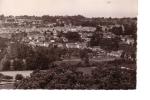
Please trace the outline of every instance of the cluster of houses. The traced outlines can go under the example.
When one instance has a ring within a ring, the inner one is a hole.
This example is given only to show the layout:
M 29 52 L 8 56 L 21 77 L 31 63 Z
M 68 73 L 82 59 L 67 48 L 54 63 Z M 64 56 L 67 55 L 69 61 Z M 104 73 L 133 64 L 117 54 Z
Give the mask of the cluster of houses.
M 2 21 L 1 19 L 1 24 L 4 24 L 0 27 L 4 26 L 7 27 L 19 27 L 26 26 L 30 27 L 35 26 L 40 26 L 42 24 L 42 20 L 34 19 L 28 19 L 30 18 L 26 19 L 28 18 L 23 18 L 11 16 L 7 16 L 9 17 L 5 17 Z
M 19 18 L 11 16 L 8 17 L 6 17 L 5 20 L 1 20 L 0 22 L 0 26 L 3 24 L 16 24 L 20 26 L 16 27 L 1 27 L 0 32 L 0 36 L 2 37 L 9 38 L 7 37 L 11 38 L 12 34 L 18 34 L 15 36 L 20 38 L 15 38 L 19 41 L 25 43 L 34 47 L 37 46 L 49 47 L 50 46 L 56 46 L 62 48 L 78 49 L 82 49 L 86 48 L 90 49 L 95 52 L 104 53 L 106 52 L 99 47 L 89 47 L 88 43 L 90 42 L 91 38 L 95 32 L 96 31 L 96 27 L 89 27 L 77 26 L 69 25 L 59 26 L 55 26 L 56 23 L 50 23 L 43 26 L 45 27 L 39 27 L 37 26 L 43 25 L 42 20 L 36 19 L 31 19 Z M 68 42 L 68 39 L 63 35 L 62 34 L 66 34 L 68 32 L 77 32 L 80 36 L 83 41 L 81 42 Z M 108 25 L 106 26 L 99 26 L 101 27 L 101 31 L 103 34 L 103 38 L 114 38 L 116 35 L 111 32 L 107 31 L 110 29 L 114 27 L 114 25 Z M 133 45 L 135 41 L 134 40 L 134 39 L 128 36 L 120 36 L 123 43 L 130 45 Z M 107 54 L 111 56 L 116 56 L 116 57 L 121 55 L 122 51 L 114 51 L 110 53 Z M 116 23 L 115 27 L 122 27 L 123 32 L 124 31 L 124 27 L 121 25 L 117 25 Z M 26 33 L 26 35 L 24 36 L 20 33 Z M 32 26 L 30 27 L 25 27 L 27 26 Z M 59 36 L 60 34 L 62 35 L 60 36 Z M 13 39 L 12 40 L 13 42 Z
M 45 28 L 17 28 L 12 28 L 12 30 L 10 31 L 7 30 L 7 32 L 6 32 L 6 28 L 0 31 L 4 34 L 10 33 L 9 34 L 11 38 L 14 37 L 12 40 L 13 42 L 14 40 L 19 41 L 25 43 L 32 46 L 40 46 L 49 47 L 50 45 L 54 45 L 59 47 L 74 48 L 86 48 L 87 46 L 87 44 L 90 40 L 90 38 L 88 37 L 92 36 L 95 29 L 94 27 L 78 27 L 72 26 L 74 27 L 66 26 L 65 27 L 61 27 Z M 79 33 L 79 34 L 84 41 L 85 42 L 76 42 L 72 43 L 68 42 L 68 39 L 64 36 L 67 32 L 75 32 Z M 61 36 L 58 35 L 63 34 L 65 34 Z M 87 31 L 87 32 L 85 31 L 86 29 Z M 24 35 L 25 34 L 27 35 Z

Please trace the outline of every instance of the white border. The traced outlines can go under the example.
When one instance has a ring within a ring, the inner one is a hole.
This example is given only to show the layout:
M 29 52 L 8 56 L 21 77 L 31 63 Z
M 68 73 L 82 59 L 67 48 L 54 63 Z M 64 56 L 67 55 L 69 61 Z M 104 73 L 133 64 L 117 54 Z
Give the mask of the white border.
M 101 100 L 99 99 L 110 100 L 114 99 L 117 100 L 134 100 L 138 99 L 140 100 L 145 98 L 145 99 L 149 100 L 150 90 L 149 92 L 150 86 L 150 80 L 149 82 L 150 77 L 149 72 L 150 74 L 150 65 L 149 67 L 150 58 L 149 54 L 150 50 L 150 26 L 150 16 L 149 12 L 150 4 L 150 0 L 139 0 L 138 5 L 139 3 L 138 26 L 138 52 L 137 73 L 137 89 L 135 90 L 108 90 L 98 90 L 94 91 L 92 90 L 88 91 L 82 90 L 83 91 L 70 90 L 64 91 L 66 90 L 49 90 L 51 91 L 43 90 L 20 90 L 22 91 L 16 90 L 0 90 L 0 99 L 3 100 L 13 100 L 11 99 L 17 100 L 21 100 L 34 99 L 38 100 L 51 99 L 78 100 Z

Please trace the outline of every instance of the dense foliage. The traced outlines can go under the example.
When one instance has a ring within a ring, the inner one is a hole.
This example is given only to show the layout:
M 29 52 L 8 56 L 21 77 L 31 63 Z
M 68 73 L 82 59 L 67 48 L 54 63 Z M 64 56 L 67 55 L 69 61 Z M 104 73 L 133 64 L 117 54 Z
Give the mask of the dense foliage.
M 4 38 L 1 38 L 0 36 L 0 49 L 2 49 L 6 47 L 7 45 L 8 39 Z
M 24 78 L 22 74 L 18 74 L 15 76 L 15 80 L 22 80 Z
M 97 66 L 97 68 L 92 71 L 92 75 L 83 74 L 82 72 L 78 71 L 77 71 L 75 67 L 67 66 L 58 66 L 50 69 L 46 71 L 42 71 L 38 70 L 34 71 L 30 76 L 21 80 L 14 84 L 17 89 L 135 89 L 136 87 L 136 71 L 134 70 L 121 69 L 121 67 L 116 65 L 116 63 L 115 62 L 111 62 L 107 64 L 101 64 Z
M 7 54 L 6 53 L 6 58 L 4 62 L 3 61 L 3 66 L 2 70 L 32 70 L 39 69 L 43 70 L 44 69 L 48 69 L 51 64 L 55 61 L 58 60 L 56 61 L 60 60 L 61 55 L 62 55 L 64 50 L 56 47 L 36 47 L 32 48 L 32 47 L 25 44 L 19 43 L 14 43 L 11 47 Z M 12 59 L 13 61 L 13 62 L 11 61 Z
M 102 34 L 96 34 L 98 33 L 94 34 L 93 35 L 91 39 L 90 44 L 92 46 L 99 46 L 103 49 L 107 51 L 117 51 L 119 47 L 119 42 L 121 41 L 119 37 L 111 38 L 102 38 Z
M 81 41 L 81 37 L 80 36 L 78 33 L 79 32 L 69 32 L 65 34 L 65 36 L 69 41 L 70 42 L 77 42 Z

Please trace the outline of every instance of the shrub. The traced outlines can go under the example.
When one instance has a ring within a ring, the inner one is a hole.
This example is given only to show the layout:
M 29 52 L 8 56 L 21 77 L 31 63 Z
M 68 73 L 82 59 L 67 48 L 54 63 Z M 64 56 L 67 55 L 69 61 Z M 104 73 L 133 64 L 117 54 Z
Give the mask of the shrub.
M 3 79 L 13 79 L 13 77 L 11 76 L 5 75 L 4 74 Z
M 120 67 L 113 62 L 109 63 L 103 63 L 96 66 L 98 68 L 94 69 L 93 70 L 92 75 L 87 75 L 77 71 L 77 67 L 69 66 L 71 65 L 65 66 L 65 65 L 52 68 L 48 70 L 40 71 L 42 70 L 37 70 L 33 72 L 30 76 L 30 77 L 25 78 L 22 80 L 15 83 L 15 87 L 18 89 L 135 89 L 136 87 L 136 70 L 131 70 L 121 69 L 121 67 Z
M 1 72 L 0 74 L 0 79 L 4 76 Z
M 22 74 L 17 74 L 15 77 L 16 80 L 22 80 L 24 78 Z

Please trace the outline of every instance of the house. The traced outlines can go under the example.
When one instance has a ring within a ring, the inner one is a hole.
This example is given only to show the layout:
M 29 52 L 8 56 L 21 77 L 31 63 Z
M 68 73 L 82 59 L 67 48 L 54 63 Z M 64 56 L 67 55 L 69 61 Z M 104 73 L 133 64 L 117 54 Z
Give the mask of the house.
M 86 43 L 66 43 L 66 47 L 69 48 L 74 48 L 83 49 L 87 47 Z
M 45 42 L 44 43 L 40 42 L 35 44 L 38 46 L 47 47 L 49 47 L 49 43 Z
M 90 49 L 92 49 L 92 51 L 102 51 L 101 47 L 99 46 L 94 46 Z
M 61 48 L 65 47 L 64 46 L 62 43 L 58 43 L 57 46 Z
M 81 38 L 86 42 L 90 42 L 91 38 Z
M 23 41 L 21 42 L 28 43 L 30 42 L 29 38 L 25 37 L 21 40 Z
M 36 43 L 31 41 L 28 43 L 28 44 L 32 46 L 36 46 Z
M 109 53 L 107 53 L 108 56 L 119 57 L 121 57 L 123 50 L 118 50 L 120 51 L 113 51 Z
M 89 37 L 92 37 L 94 33 L 87 33 L 88 38 Z
M 122 42 L 129 45 L 133 45 L 135 41 L 134 40 L 133 38 L 126 36 L 125 37 L 121 37 Z
M 54 43 L 56 41 L 54 40 L 50 40 L 51 43 Z
M 76 43 L 66 43 L 66 47 L 69 48 L 79 48 L 78 44 Z
M 80 48 L 82 49 L 87 48 L 87 43 L 80 43 L 79 45 L 79 49 Z
M 105 33 L 103 34 L 103 38 L 115 38 L 116 36 L 116 35 L 110 32 Z
M 44 47 L 49 47 L 49 43 L 45 42 L 43 44 Z
M 72 28 L 68 31 L 75 32 L 77 32 L 77 29 L 76 28 Z

